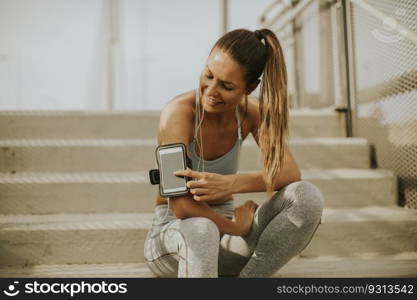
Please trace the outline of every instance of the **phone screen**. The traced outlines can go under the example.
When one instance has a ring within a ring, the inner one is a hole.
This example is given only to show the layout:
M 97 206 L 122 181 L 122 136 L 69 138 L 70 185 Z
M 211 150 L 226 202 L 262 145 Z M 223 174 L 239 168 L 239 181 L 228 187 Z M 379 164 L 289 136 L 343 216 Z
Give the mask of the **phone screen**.
M 181 177 L 175 176 L 173 173 L 178 170 L 184 170 L 185 164 L 183 154 L 183 147 L 173 147 L 171 148 L 163 149 L 159 150 L 160 161 L 161 165 L 160 167 L 161 171 L 161 180 L 162 188 L 164 193 L 187 191 L 186 183 L 186 179 Z

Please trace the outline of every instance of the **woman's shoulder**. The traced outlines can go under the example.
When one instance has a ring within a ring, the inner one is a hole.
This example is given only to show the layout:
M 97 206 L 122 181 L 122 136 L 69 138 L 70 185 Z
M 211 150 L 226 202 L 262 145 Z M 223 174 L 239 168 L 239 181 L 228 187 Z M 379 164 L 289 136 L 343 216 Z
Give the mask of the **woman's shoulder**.
M 196 92 L 190 91 L 176 96 L 169 101 L 162 110 L 160 115 L 158 141 L 161 143 L 183 142 L 188 144 L 193 134 L 193 126 L 194 110 L 192 102 Z
M 181 117 L 185 118 L 194 114 L 195 104 L 195 98 L 196 94 L 193 90 L 175 96 L 164 106 L 161 112 L 161 118 L 169 118 L 174 117 L 179 114 Z
M 170 100 L 164 107 L 162 110 L 161 114 L 164 115 L 169 115 L 174 112 L 177 113 L 189 114 L 194 112 L 195 106 L 195 100 L 196 94 L 195 90 L 191 90 L 181 94 L 177 95 Z

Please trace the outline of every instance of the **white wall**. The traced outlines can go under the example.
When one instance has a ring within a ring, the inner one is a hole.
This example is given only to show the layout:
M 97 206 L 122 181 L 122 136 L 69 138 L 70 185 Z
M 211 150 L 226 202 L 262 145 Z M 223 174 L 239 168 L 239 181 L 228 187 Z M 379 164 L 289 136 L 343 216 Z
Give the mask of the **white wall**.
M 198 79 L 210 49 L 219 36 L 219 2 L 215 0 L 113 0 L 114 5 L 110 6 L 110 0 L 39 0 L 35 1 L 13 0 L 0 0 L 0 110 L 32 109 L 71 110 L 85 110 L 106 109 L 108 100 L 113 98 L 114 108 L 120 110 L 145 109 L 160 109 L 174 96 L 197 87 Z M 260 13 L 270 1 L 230 0 L 230 29 L 244 27 L 252 30 L 258 28 L 257 20 Z M 110 60 L 110 36 L 114 37 L 113 49 L 114 61 Z M 111 66 L 114 70 L 114 84 L 109 86 L 110 75 Z M 112 6 L 115 18 L 109 18 Z
M 98 109 L 103 108 L 103 100 L 106 96 L 106 74 L 107 66 L 105 18 L 102 0 L 74 0 L 70 1 L 60 0 L 27 1 L 17 0 L 0 0 L 0 109 Z
M 120 43 L 120 68 L 117 103 L 116 108 L 123 109 L 159 109 L 168 101 L 176 95 L 197 87 L 199 73 L 203 65 L 210 46 L 218 38 L 218 28 L 217 1 L 200 1 L 180 0 L 173 1 L 159 0 L 144 0 L 140 1 L 126 0 L 120 2 L 121 6 Z

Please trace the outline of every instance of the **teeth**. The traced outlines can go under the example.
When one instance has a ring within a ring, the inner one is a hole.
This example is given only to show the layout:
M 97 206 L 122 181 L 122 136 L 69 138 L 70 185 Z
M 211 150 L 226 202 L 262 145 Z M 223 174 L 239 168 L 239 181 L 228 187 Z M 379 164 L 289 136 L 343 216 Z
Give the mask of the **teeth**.
M 212 102 L 217 103 L 221 103 L 221 101 L 217 101 L 213 99 L 209 98 L 208 99 Z

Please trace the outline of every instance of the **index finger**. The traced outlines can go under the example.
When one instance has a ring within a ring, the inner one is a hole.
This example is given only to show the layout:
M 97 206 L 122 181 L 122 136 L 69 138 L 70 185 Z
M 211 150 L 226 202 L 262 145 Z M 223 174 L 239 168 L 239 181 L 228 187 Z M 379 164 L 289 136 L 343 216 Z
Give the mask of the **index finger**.
M 176 171 L 175 170 L 174 175 L 179 176 L 184 176 L 194 178 L 201 179 L 203 177 L 202 172 L 200 172 L 194 171 L 188 168 L 186 170 L 182 170 Z

